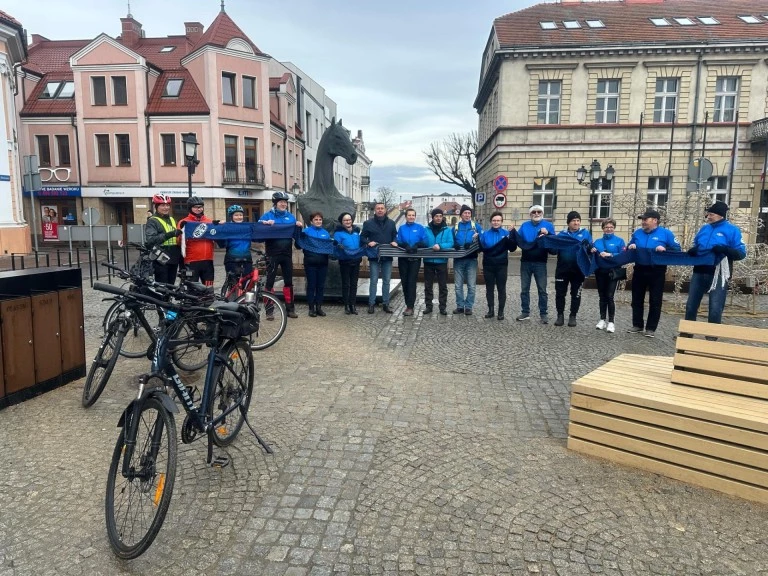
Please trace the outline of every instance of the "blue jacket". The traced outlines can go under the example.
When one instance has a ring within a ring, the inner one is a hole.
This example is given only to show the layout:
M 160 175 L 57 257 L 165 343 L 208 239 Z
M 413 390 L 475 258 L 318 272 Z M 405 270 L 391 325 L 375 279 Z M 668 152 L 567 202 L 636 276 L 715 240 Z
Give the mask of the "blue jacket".
M 662 246 L 670 251 L 677 252 L 681 251 L 680 245 L 673 233 L 669 230 L 660 226 L 651 232 L 647 233 L 641 228 L 637 229 L 630 238 L 629 245 L 635 245 L 637 249 L 642 249 L 655 250 L 658 246 Z M 644 250 L 642 250 L 638 253 L 635 261 L 636 265 L 642 265 L 651 266 L 650 255 Z
M 339 225 L 334 232 L 334 239 L 342 250 L 356 251 L 361 247 L 362 243 L 361 241 L 360 228 L 356 226 L 353 227 L 351 232 L 347 231 L 343 226 Z M 344 258 L 340 255 L 338 260 L 343 260 L 346 262 L 355 262 L 359 263 L 362 259 L 362 257 L 354 258 Z
M 440 250 L 452 250 L 454 247 L 454 238 L 452 229 L 447 226 L 445 222 L 442 222 L 439 228 L 435 228 L 432 224 L 428 225 L 425 229 L 425 235 L 424 242 L 426 247 L 430 248 L 437 244 L 440 246 Z M 424 258 L 424 264 L 443 264 L 447 263 L 448 256 L 441 258 Z
M 698 232 L 694 240 L 693 245 L 698 255 L 711 251 L 714 246 L 724 246 L 729 249 L 723 254 L 731 261 L 740 260 L 746 257 L 746 248 L 743 242 L 740 229 L 726 220 L 721 220 L 717 222 L 705 224 Z M 713 273 L 716 267 L 712 266 L 694 266 L 693 271 L 700 272 Z
M 508 263 L 508 253 L 517 249 L 517 244 L 514 235 L 510 235 L 509 231 L 503 228 L 498 229 L 490 228 L 480 234 L 479 239 L 480 245 L 483 252 L 483 266 L 490 265 L 496 265 Z
M 271 257 L 286 256 L 290 257 L 292 254 L 292 248 L 293 240 L 289 238 L 287 239 L 275 239 L 265 241 L 266 254 Z M 279 211 L 273 208 L 262 215 L 259 219 L 260 222 L 272 220 L 276 223 L 287 224 L 296 224 L 296 217 L 288 211 Z
M 556 275 L 558 272 L 562 273 L 568 270 L 576 270 L 580 271 L 577 261 L 577 250 L 559 250 L 557 256 Z M 592 244 L 592 239 L 589 231 L 585 228 L 581 228 L 577 231 L 573 232 L 566 228 L 558 233 L 557 235 L 561 237 L 569 237 L 582 242 L 586 241 Z
M 620 237 L 613 234 L 605 234 L 600 238 L 594 241 L 594 245 L 598 252 L 607 252 L 614 255 L 618 254 L 626 249 L 625 241 Z
M 402 224 L 398 230 L 396 240 L 397 244 L 401 247 L 407 248 L 416 248 L 425 246 L 425 227 L 415 222 Z
M 461 249 L 469 246 L 473 241 L 473 236 L 476 232 L 479 236 L 483 231 L 481 226 L 473 220 L 466 222 L 461 220 L 453 226 L 454 244 L 456 249 Z M 479 253 L 475 252 L 468 256 L 455 260 L 464 260 L 477 259 Z
M 318 267 L 327 266 L 329 257 L 327 254 L 322 254 L 305 249 L 304 250 L 304 265 Z M 310 226 L 302 230 L 302 234 L 311 238 L 330 240 L 330 235 L 327 230 L 321 227 Z
M 530 220 L 523 223 L 517 230 L 517 232 L 521 239 L 527 243 L 535 241 L 538 237 L 542 229 L 546 229 L 549 234 L 555 234 L 555 230 L 553 224 L 546 220 L 542 220 L 538 223 L 534 223 Z M 547 262 L 549 252 L 545 248 L 537 247 L 522 250 L 521 261 L 528 262 Z
M 226 249 L 224 260 L 225 263 L 237 261 L 248 261 L 252 262 L 251 247 L 251 239 L 229 239 L 222 241 L 216 241 L 217 245 Z M 249 223 L 243 223 L 240 225 L 250 227 Z

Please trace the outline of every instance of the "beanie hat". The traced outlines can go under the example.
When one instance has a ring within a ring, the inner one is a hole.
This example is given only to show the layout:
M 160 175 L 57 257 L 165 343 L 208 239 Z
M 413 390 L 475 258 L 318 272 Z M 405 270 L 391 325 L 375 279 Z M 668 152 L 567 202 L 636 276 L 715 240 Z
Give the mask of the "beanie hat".
M 344 217 L 345 216 L 350 216 L 354 221 L 354 218 L 351 213 L 347 212 L 342 212 L 338 217 L 337 221 L 341 224 Z
M 465 204 L 463 205 L 462 205 L 460 209 L 459 214 L 461 214 L 465 211 L 470 211 L 471 214 L 473 211 L 471 207 Z
M 541 211 L 543 214 L 544 210 L 543 207 L 540 205 L 532 205 L 529 209 L 529 214 L 535 211 Z
M 430 214 L 433 217 L 438 214 L 443 215 L 444 213 L 444 212 L 441 208 L 437 207 L 433 209 Z
M 572 220 L 577 219 L 581 220 L 581 218 L 580 214 L 576 211 L 570 211 L 567 216 L 567 223 L 570 223 Z
M 706 212 L 716 214 L 724 218 L 726 217 L 726 214 L 729 209 L 728 205 L 724 202 L 720 201 L 716 201 L 713 205 L 707 208 Z

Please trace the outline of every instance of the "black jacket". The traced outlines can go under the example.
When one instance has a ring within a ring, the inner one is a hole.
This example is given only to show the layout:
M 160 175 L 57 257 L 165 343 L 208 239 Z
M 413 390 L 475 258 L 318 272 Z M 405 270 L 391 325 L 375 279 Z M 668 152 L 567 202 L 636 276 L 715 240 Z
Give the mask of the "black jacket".
M 380 219 L 375 216 L 367 221 L 363 224 L 361 236 L 362 242 L 367 245 L 370 242 L 375 242 L 379 244 L 389 244 L 395 241 L 397 236 L 397 232 L 394 221 L 387 217 Z M 381 260 L 392 260 L 392 257 L 382 257 Z

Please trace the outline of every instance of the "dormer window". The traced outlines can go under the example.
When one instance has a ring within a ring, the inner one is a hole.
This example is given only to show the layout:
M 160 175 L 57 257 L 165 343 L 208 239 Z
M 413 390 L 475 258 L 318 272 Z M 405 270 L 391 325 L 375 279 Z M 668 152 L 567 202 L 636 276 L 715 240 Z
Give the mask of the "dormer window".
M 162 97 L 178 97 L 183 84 L 183 79 L 172 78 L 167 81 L 163 92 Z
M 594 20 L 586 20 L 587 25 L 591 28 L 605 28 L 605 24 L 600 20 L 596 20 L 592 19 Z
M 58 91 L 61 85 L 61 82 L 48 82 L 40 95 L 40 99 L 48 99 L 53 98 Z
M 691 26 L 695 24 L 690 18 L 684 17 L 675 17 L 674 19 L 679 25 L 684 26 Z
M 750 24 L 754 24 L 761 23 L 760 19 L 758 17 L 751 15 L 739 15 L 738 17 L 743 21 L 746 23 Z
M 557 29 L 557 24 L 553 21 L 544 21 L 540 22 L 540 27 L 544 30 L 553 30 Z
M 59 99 L 72 98 L 74 95 L 74 81 L 52 81 L 47 83 L 39 97 L 41 99 Z
M 175 46 L 165 46 L 160 49 L 161 54 L 162 53 L 166 53 L 171 52 L 175 49 Z
M 665 18 L 650 18 L 651 22 L 656 26 L 662 27 L 665 26 L 671 26 L 671 23 Z

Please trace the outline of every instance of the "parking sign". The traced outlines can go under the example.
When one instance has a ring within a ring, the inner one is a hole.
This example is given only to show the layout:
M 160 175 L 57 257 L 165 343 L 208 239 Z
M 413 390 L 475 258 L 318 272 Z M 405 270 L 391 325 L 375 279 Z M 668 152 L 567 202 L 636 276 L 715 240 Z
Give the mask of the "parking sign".
M 481 206 L 485 204 L 486 202 L 486 196 L 484 192 L 476 192 L 475 197 L 475 203 L 477 206 Z

